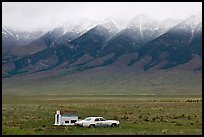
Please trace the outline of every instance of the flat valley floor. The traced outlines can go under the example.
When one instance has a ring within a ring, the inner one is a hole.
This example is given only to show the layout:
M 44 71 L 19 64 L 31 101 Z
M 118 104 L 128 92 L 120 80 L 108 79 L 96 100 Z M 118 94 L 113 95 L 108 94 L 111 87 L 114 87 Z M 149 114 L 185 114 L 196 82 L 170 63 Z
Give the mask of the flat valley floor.
M 30 95 L 26 96 L 2 96 L 2 135 L 16 134 L 25 135 L 29 134 L 46 135 L 122 135 L 160 135 L 164 134 L 171 135 L 202 135 L 202 96 L 196 95 L 159 95 L 161 96 L 153 95 Z M 66 110 L 77 111 L 77 114 L 83 119 L 89 116 L 102 116 L 107 119 L 115 119 L 120 121 L 120 127 L 90 128 L 71 126 L 54 126 L 54 116 L 57 110 Z

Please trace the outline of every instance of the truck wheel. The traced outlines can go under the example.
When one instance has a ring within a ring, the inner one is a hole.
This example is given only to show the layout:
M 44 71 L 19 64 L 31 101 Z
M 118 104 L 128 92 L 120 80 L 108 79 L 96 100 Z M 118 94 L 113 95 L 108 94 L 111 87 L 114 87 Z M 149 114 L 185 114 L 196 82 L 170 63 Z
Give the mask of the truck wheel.
M 93 124 L 89 125 L 89 128 L 95 128 L 95 126 L 96 125 Z

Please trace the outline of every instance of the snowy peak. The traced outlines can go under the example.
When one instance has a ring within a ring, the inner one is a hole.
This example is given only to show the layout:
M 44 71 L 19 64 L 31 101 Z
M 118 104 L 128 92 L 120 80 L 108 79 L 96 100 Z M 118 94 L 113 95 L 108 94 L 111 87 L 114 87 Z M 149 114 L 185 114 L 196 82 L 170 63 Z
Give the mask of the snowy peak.
M 150 68 L 157 69 L 152 67 L 158 67 L 158 69 L 168 69 L 182 65 L 189 62 L 193 57 L 192 55 L 196 54 L 201 57 L 202 55 L 202 33 L 201 29 L 202 25 L 200 18 L 196 16 L 180 22 L 175 21 L 171 19 L 167 19 L 163 21 L 156 21 L 142 14 L 131 20 L 131 26 L 121 30 L 115 20 L 111 19 L 105 20 L 104 22 L 92 24 L 91 22 L 85 20 L 81 22 L 70 22 L 65 25 L 52 30 L 41 37 L 25 48 L 25 52 L 23 54 L 23 58 L 16 59 L 10 58 L 4 58 L 4 63 L 7 63 L 8 59 L 10 59 L 14 65 L 14 70 L 8 72 L 9 75 L 13 75 L 23 72 L 30 73 L 61 68 L 67 69 L 68 73 L 83 71 L 97 67 L 112 66 L 119 65 L 128 66 L 127 70 L 132 66 L 135 71 L 136 65 L 142 69 L 140 70 L 148 71 Z M 13 35 L 16 37 L 21 35 L 16 35 L 7 29 L 2 29 L 2 34 Z M 11 41 L 6 45 L 11 45 L 10 47 L 4 46 L 8 49 L 18 42 L 9 40 Z M 42 67 L 42 61 L 47 61 L 47 66 Z M 83 60 L 78 64 L 77 62 L 88 55 L 87 59 Z M 9 52 L 4 52 L 6 56 L 9 55 Z M 74 33 L 80 32 L 80 35 Z M 199 64 L 198 68 L 203 66 Z M 22 57 L 22 53 L 20 53 L 20 57 Z M 9 41 L 7 38 L 5 42 Z M 29 37 L 31 36 L 27 35 L 25 36 Z
M 158 23 L 158 27 L 154 29 L 156 30 L 154 31 L 157 31 L 158 35 L 158 36 L 163 34 L 168 31 L 175 26 L 181 22 L 181 20 L 174 19 L 170 18 L 166 18 L 168 19 L 163 20 Z
M 111 35 L 113 35 L 117 33 L 118 31 L 119 33 L 120 28 L 118 24 L 117 25 L 116 21 L 111 18 L 104 21 L 105 22 L 98 24 L 104 27 L 108 30 Z
M 169 18 L 168 18 L 164 20 L 159 23 L 159 26 L 163 27 L 170 28 L 180 23 L 181 21 L 181 20 Z
M 64 34 L 64 28 L 60 27 L 59 28 L 55 28 L 47 33 L 47 35 L 56 35 L 60 37 L 60 36 Z
M 193 25 L 194 27 L 198 25 L 198 24 L 202 22 L 202 15 L 200 14 L 198 15 L 192 15 L 192 16 L 183 22 L 186 24 Z
M 30 32 L 17 31 L 17 30 L 7 27 L 3 27 L 2 30 L 2 36 L 5 38 L 9 38 L 10 40 L 10 38 L 14 39 L 18 41 L 25 41 L 23 42 L 27 41 L 31 41 L 35 39 L 40 37 L 40 35 L 41 37 L 43 33 L 42 31 Z
M 143 39 L 145 42 L 146 40 L 144 40 L 145 39 L 150 40 L 152 36 L 155 37 L 153 36 L 155 31 L 158 31 L 159 27 L 159 22 L 155 20 L 150 17 L 147 16 L 143 14 L 141 14 L 137 16 L 131 20 L 129 26 L 128 24 L 128 28 L 132 29 L 139 32 Z
M 157 37 L 162 34 L 163 31 L 160 31 L 159 24 L 159 22 L 143 14 L 141 14 L 135 17 L 131 20 L 130 21 L 130 22 L 127 27 L 127 29 L 129 29 L 133 31 L 135 31 L 136 34 L 137 32 L 137 36 L 135 37 L 141 37 L 143 42 L 144 43 L 145 43 Z
M 15 34 L 13 31 L 14 30 L 9 29 L 11 28 L 3 27 L 2 30 L 2 36 L 8 38 L 8 37 L 12 37 L 18 40 L 19 39 Z
M 130 27 L 134 27 L 132 28 L 137 27 L 149 27 L 154 26 L 158 24 L 158 22 L 152 18 L 143 14 L 141 14 L 135 17 L 131 20 L 130 21 L 129 25 L 127 26 Z
M 188 18 L 180 23 L 174 27 L 174 29 L 181 30 L 189 30 L 194 31 L 197 26 L 200 25 L 201 28 L 202 26 L 202 15 L 200 14 L 198 15 L 194 15 Z
M 64 30 L 64 34 L 68 32 L 81 33 L 85 32 L 92 28 L 93 28 L 96 23 L 94 21 L 87 19 L 82 19 L 80 20 L 75 20 L 68 22 L 65 23 L 61 26 L 59 27 L 62 27 Z

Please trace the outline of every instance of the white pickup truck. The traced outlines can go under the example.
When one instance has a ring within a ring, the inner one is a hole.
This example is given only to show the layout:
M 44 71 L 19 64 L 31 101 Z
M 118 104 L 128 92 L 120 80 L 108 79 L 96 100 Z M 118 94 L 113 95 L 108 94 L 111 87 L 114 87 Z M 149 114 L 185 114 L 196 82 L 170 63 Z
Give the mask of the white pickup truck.
M 76 126 L 90 127 L 94 128 L 95 127 L 112 127 L 119 126 L 120 122 L 116 120 L 107 120 L 102 117 L 88 117 L 83 120 L 80 120 L 76 122 L 75 123 Z

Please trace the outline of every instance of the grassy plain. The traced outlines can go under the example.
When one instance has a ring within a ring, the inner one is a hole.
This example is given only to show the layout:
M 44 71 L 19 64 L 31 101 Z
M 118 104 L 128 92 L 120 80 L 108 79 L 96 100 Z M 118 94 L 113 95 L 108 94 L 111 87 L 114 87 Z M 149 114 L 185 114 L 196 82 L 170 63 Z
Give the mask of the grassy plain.
M 202 135 L 202 96 L 194 95 L 160 95 L 162 96 L 154 95 L 59 95 L 41 95 L 13 96 L 3 96 L 2 101 L 2 135 L 15 134 L 32 134 L 55 135 L 90 135 L 94 134 L 113 135 L 115 134 L 120 135 L 144 135 L 179 134 L 190 135 L 195 134 Z M 54 117 L 56 110 L 73 110 L 78 112 L 78 114 L 82 119 L 88 116 L 102 116 L 108 119 L 115 119 L 119 120 L 121 124 L 119 127 L 93 128 L 89 128 L 70 126 L 54 126 Z
M 68 75 L 63 73 L 67 72 L 65 70 L 56 74 L 52 74 L 52 71 L 48 71 L 30 74 L 24 75 L 19 75 L 8 78 L 2 78 L 2 95 L 48 95 L 52 94 L 58 95 L 71 94 L 78 95 L 93 94 L 97 95 L 112 94 L 123 94 L 127 95 L 140 94 L 171 95 L 179 94 L 186 95 L 202 95 L 202 73 L 185 71 L 169 71 L 143 72 L 139 73 L 134 70 L 131 71 L 126 68 L 120 71 L 115 68 L 111 71 L 113 69 L 103 68 L 97 68 L 94 70 L 90 70 L 84 71 L 77 73 Z

